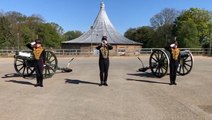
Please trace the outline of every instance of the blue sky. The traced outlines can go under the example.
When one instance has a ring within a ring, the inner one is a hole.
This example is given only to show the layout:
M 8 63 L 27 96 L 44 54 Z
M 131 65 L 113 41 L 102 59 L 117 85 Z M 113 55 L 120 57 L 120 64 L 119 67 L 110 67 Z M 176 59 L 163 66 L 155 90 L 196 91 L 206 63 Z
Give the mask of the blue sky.
M 212 0 L 0 0 L 0 12 L 16 11 L 28 16 L 34 14 L 42 16 L 46 22 L 54 22 L 58 24 L 66 31 L 75 30 L 79 30 L 85 33 L 92 25 L 99 11 L 100 7 L 100 3 L 103 1 L 105 5 L 108 16 L 115 28 L 122 34 L 128 29 L 137 27 L 142 26 L 150 25 L 150 18 L 165 8 L 173 8 L 177 10 L 183 10 L 188 9 L 192 7 L 202 8 L 207 10 L 212 11 Z

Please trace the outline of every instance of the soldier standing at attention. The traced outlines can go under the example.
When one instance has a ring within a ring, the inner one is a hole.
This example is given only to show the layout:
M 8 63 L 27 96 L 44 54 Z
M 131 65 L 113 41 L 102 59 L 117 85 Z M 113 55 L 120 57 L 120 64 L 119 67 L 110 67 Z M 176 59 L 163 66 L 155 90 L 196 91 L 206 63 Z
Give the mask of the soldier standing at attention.
M 107 36 L 103 36 L 102 39 L 102 43 L 95 48 L 98 50 L 99 50 L 99 61 L 100 77 L 100 86 L 104 85 L 107 86 L 108 86 L 107 81 L 108 76 L 109 62 L 109 50 L 111 50 L 114 48 L 109 44 L 108 44 L 107 40 Z
M 166 47 L 166 50 L 170 52 L 170 85 L 177 85 L 176 83 L 176 79 L 177 69 L 179 65 L 180 50 L 177 48 L 177 42 L 176 40 L 168 47 Z
M 32 50 L 33 56 L 34 57 L 34 61 L 33 61 L 36 74 L 36 78 L 37 82 L 35 85 L 36 88 L 38 86 L 43 87 L 43 69 L 46 57 L 45 49 L 43 48 L 41 44 L 41 40 L 40 39 L 36 39 L 35 42 L 28 43 L 26 46 L 30 49 Z

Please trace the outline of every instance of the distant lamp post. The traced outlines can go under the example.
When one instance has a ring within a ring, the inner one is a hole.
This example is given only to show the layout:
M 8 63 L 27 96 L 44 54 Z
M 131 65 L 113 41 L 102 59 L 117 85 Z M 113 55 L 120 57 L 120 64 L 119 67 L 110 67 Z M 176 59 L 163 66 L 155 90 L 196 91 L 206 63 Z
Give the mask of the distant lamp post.
M 93 26 L 90 27 L 91 31 L 91 44 L 90 51 L 92 55 L 93 49 L 92 41 L 93 39 Z
M 212 40 L 211 39 L 212 39 L 211 35 L 211 31 L 210 29 L 209 36 L 210 37 L 209 40 L 210 38 L 209 50 L 209 56 L 211 56 L 212 55 L 211 52 L 212 52 L 211 49 L 212 45 L 211 47 L 212 43 L 211 44 Z
M 212 39 L 211 35 L 212 37 L 211 31 L 212 33 L 212 24 L 209 24 L 209 41 L 210 39 L 209 48 L 209 56 L 211 56 L 212 54 L 211 55 L 212 49 L 211 50 L 212 45 Z
M 17 33 L 17 40 L 18 52 L 19 50 L 19 43 L 20 45 L 19 33 Z

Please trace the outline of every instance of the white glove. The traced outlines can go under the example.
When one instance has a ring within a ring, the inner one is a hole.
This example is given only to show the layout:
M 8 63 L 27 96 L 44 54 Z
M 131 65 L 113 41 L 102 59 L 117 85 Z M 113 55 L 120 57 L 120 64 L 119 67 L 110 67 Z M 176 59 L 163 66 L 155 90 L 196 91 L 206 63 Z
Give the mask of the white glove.
M 171 44 L 170 46 L 172 49 L 175 45 L 176 44 Z
M 33 46 L 37 43 L 35 42 L 32 42 L 30 43 L 32 47 Z

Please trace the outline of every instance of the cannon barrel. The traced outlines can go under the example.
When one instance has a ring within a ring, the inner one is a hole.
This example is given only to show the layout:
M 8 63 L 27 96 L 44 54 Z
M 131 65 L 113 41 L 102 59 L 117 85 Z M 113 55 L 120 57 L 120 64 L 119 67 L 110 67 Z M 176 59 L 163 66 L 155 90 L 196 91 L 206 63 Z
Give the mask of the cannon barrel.
M 33 60 L 33 56 L 31 52 L 27 52 L 20 51 L 16 52 L 16 54 L 14 56 L 14 58 L 18 58 L 28 60 Z

